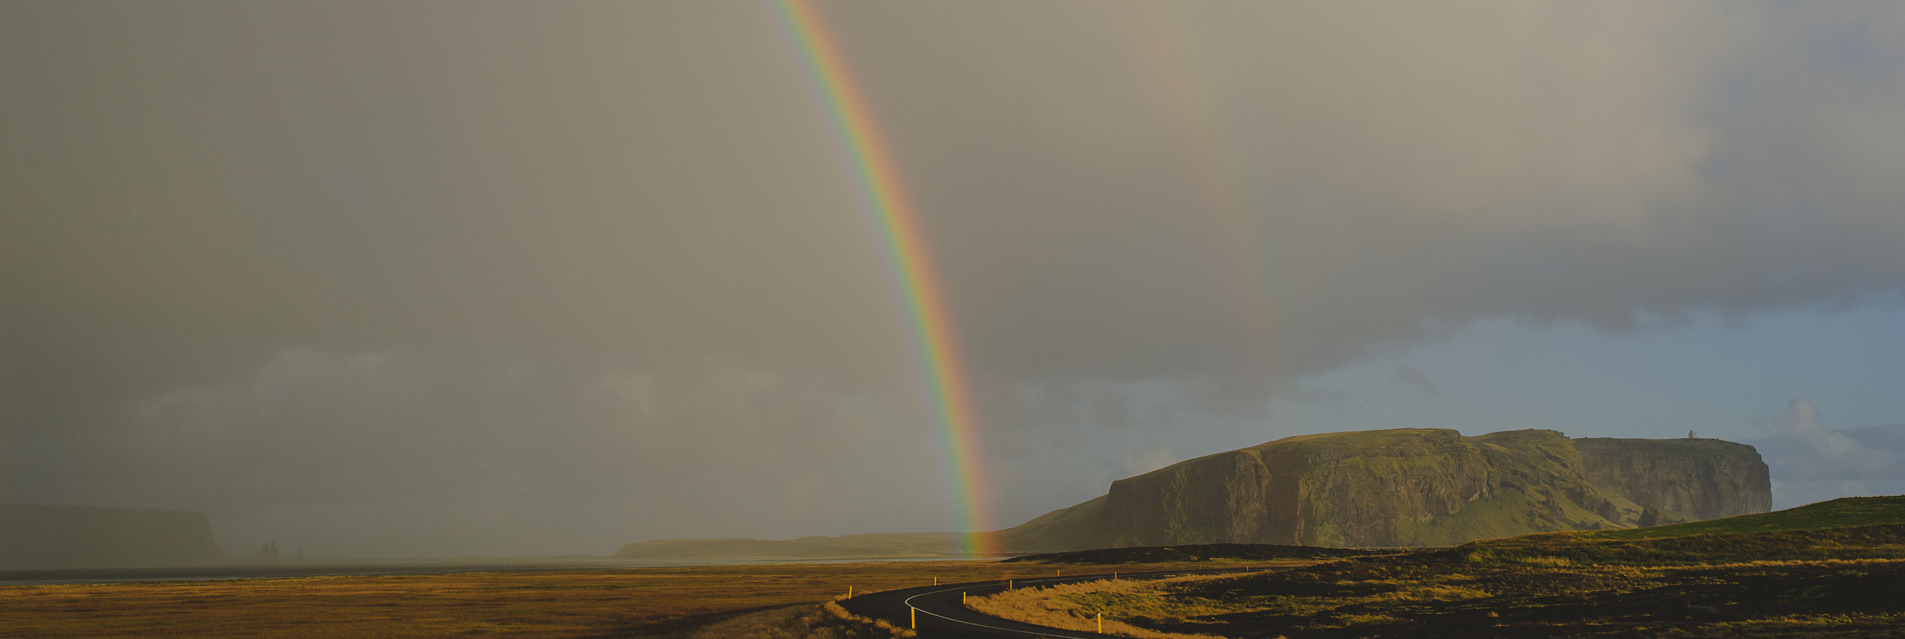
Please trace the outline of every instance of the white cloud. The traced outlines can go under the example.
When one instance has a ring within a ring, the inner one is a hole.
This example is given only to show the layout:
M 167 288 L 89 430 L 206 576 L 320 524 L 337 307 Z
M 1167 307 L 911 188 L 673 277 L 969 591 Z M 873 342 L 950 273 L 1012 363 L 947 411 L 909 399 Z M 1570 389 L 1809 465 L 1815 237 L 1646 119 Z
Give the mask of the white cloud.
M 1798 450 L 1786 450 L 1770 462 L 1777 476 L 1789 480 L 1808 480 L 1831 479 L 1848 481 L 1895 478 L 1899 469 L 1894 453 L 1867 447 L 1844 433 L 1826 428 L 1818 421 L 1818 412 L 1808 398 L 1800 397 L 1790 401 L 1786 410 L 1771 419 L 1772 424 L 1792 441 L 1799 444 Z

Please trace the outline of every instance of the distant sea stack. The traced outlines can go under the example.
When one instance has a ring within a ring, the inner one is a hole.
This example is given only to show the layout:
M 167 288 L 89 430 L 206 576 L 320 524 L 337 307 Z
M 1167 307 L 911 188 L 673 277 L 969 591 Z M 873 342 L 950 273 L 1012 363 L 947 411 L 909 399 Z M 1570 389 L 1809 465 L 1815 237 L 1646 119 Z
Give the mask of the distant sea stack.
M 998 533 L 1002 546 L 1017 553 L 1112 547 L 1218 543 L 1255 543 L 1364 547 L 1453 545 L 1472 540 L 1558 530 L 1623 528 L 1769 511 L 1771 503 L 1769 469 L 1752 446 L 1710 439 L 1570 439 L 1553 430 L 1522 430 L 1467 437 L 1446 429 L 1400 429 L 1300 436 L 1195 459 L 1113 483 L 1108 494 Z
M 148 567 L 219 563 L 227 560 L 214 539 L 205 513 L 165 510 L 43 505 L 0 505 L 0 570 Z

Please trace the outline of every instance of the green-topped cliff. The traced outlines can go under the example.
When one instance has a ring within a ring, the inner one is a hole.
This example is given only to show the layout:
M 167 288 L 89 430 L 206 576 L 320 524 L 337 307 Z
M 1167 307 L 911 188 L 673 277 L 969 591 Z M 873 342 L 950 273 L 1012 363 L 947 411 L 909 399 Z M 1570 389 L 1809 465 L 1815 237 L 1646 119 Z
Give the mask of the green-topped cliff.
M 1333 546 L 1428 546 L 1545 531 L 1619 528 L 1764 511 L 1771 505 L 1767 468 L 1752 447 L 1715 440 L 1572 440 L 1555 431 L 1525 429 L 1466 438 L 1451 429 L 1399 429 L 1300 436 L 1195 459 L 1113 483 L 1108 494 L 999 533 L 1006 548 L 1024 552 L 1109 547 L 1215 543 L 1258 543 Z

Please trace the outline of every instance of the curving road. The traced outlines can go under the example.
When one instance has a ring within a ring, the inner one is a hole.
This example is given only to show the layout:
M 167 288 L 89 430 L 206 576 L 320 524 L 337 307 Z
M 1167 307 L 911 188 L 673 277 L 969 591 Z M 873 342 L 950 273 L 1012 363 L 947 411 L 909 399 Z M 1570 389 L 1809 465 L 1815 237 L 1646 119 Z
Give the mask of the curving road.
M 887 620 L 902 628 L 908 627 L 911 609 L 917 609 L 917 630 L 921 639 L 989 639 L 998 638 L 1019 639 L 1032 638 L 1077 639 L 1115 638 L 1111 635 L 1059 629 L 1022 623 L 985 615 L 966 609 L 961 595 L 974 596 L 994 594 L 1007 589 L 1007 580 L 921 587 L 863 595 L 838 603 L 857 614 Z M 1100 580 L 1110 577 L 1111 573 L 1093 575 L 1012 579 L 1013 587 L 1039 586 Z M 1120 578 L 1154 578 L 1180 575 L 1246 571 L 1250 569 L 1229 568 L 1225 569 L 1145 573 L 1123 573 Z

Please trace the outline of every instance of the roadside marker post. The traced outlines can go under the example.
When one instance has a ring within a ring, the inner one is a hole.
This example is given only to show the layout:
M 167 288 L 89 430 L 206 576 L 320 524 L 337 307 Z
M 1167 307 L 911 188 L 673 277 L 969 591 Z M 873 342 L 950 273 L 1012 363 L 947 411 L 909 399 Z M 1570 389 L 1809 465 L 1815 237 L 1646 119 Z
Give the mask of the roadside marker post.
M 849 590 L 847 594 L 847 599 L 852 599 L 854 590 L 853 586 L 849 585 Z
M 1102 613 L 1097 613 L 1097 628 L 1096 633 L 1102 634 L 1103 632 Z
M 1013 590 L 1014 588 L 1013 584 L 1013 580 L 1008 579 L 1008 590 Z
M 917 629 L 917 609 L 909 605 L 910 624 L 912 629 Z

